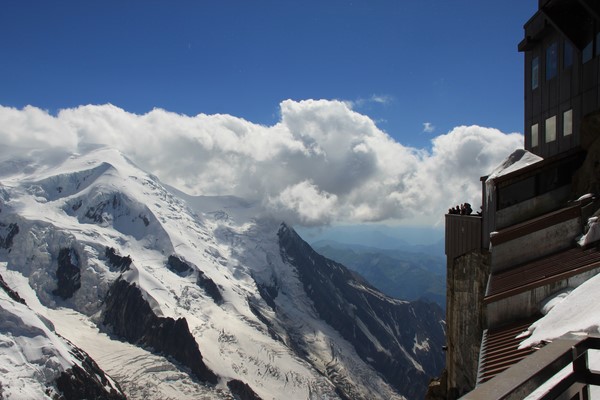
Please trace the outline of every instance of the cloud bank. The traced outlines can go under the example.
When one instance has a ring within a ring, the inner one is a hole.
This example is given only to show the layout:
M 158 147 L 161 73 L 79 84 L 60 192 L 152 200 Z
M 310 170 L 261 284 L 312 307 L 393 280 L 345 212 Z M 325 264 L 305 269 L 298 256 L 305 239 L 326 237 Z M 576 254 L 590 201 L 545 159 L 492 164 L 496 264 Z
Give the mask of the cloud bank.
M 515 149 L 522 147 L 523 137 L 517 133 L 505 134 L 495 129 L 476 126 L 461 126 L 432 139 L 431 149 L 415 149 L 404 146 L 379 129 L 370 118 L 355 111 L 342 101 L 316 100 L 295 101 L 287 100 L 281 103 L 281 120 L 273 126 L 262 126 L 227 114 L 187 116 L 157 109 L 142 115 L 133 114 L 112 105 L 86 106 L 61 110 L 56 116 L 32 106 L 19 109 L 0 106 L 0 141 L 6 145 L 41 149 L 62 148 L 75 152 L 88 143 L 104 144 L 119 149 L 139 165 L 165 182 L 188 193 L 198 195 L 233 195 L 263 204 L 269 212 L 291 223 L 312 226 L 340 222 L 353 223 L 415 219 L 430 223 L 440 219 L 450 206 L 467 201 L 477 210 L 481 201 L 479 177 L 488 173 Z

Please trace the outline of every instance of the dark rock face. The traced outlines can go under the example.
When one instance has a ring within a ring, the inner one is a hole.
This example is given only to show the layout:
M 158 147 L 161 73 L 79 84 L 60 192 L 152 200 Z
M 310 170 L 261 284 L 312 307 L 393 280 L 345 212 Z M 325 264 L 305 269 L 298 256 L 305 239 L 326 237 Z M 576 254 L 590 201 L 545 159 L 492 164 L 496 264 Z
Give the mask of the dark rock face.
M 155 351 L 169 356 L 190 369 L 197 378 L 208 383 L 217 383 L 217 376 L 205 365 L 197 343 L 190 332 L 185 318 L 175 319 L 168 317 L 157 317 L 144 299 L 140 290 L 134 285 L 122 280 L 117 280 L 111 287 L 105 300 L 105 309 L 103 315 L 103 324 L 112 327 L 113 333 L 124 338 L 130 343 L 151 347 Z
M 0 289 L 4 290 L 11 299 L 15 301 L 25 305 L 26 303 L 24 299 L 20 297 L 20 295 L 15 291 L 10 288 L 6 283 L 1 275 L 0 276 Z
M 259 292 L 261 296 L 270 307 L 274 310 L 276 309 L 275 299 L 278 295 L 278 287 L 275 285 L 266 285 L 257 283 L 257 287 Z
M 227 385 L 236 400 L 262 400 L 252 389 L 249 385 L 239 380 L 235 379 L 227 382 Z
M 437 305 L 421 302 L 401 302 L 383 295 L 345 267 L 318 254 L 291 229 L 283 224 L 278 233 L 282 258 L 296 268 L 307 294 L 311 298 L 320 317 L 333 327 L 354 346 L 359 356 L 374 368 L 401 394 L 409 398 L 423 398 L 430 378 L 439 375 L 444 365 L 444 354 L 442 350 L 445 340 L 442 321 L 444 317 L 441 309 Z M 424 371 L 417 370 L 408 357 L 412 358 L 422 366 Z
M 193 268 L 188 264 L 182 260 L 178 257 L 171 254 L 168 258 L 166 266 L 169 270 L 182 276 L 187 276 L 193 272 Z
M 261 310 L 261 306 L 256 300 L 255 298 L 249 297 L 247 299 L 247 303 L 251 312 L 267 327 L 268 332 L 272 339 L 279 341 L 284 343 L 284 340 L 279 336 L 275 330 L 271 321 L 265 316 Z
M 117 254 L 115 249 L 111 247 L 106 247 L 105 252 L 105 257 L 107 258 L 109 266 L 118 271 L 123 272 L 129 270 L 132 260 L 130 256 L 121 256 Z
M 118 209 L 122 204 L 122 198 L 120 194 L 114 194 L 111 200 L 106 200 L 99 203 L 94 206 L 90 206 L 86 212 L 85 217 L 92 221 L 96 223 L 101 223 L 105 222 L 105 214 L 110 206 L 114 210 Z
M 207 295 L 211 297 L 216 304 L 220 304 L 223 302 L 223 298 L 221 294 L 219 289 L 212 279 L 208 278 L 202 271 L 198 271 L 197 285 L 203 289 Z
M 8 249 L 12 246 L 14 237 L 19 233 L 19 226 L 15 223 L 11 223 L 7 225 L 1 222 L 0 223 L 0 248 Z
M 64 300 L 72 297 L 75 292 L 81 287 L 80 278 L 79 255 L 73 248 L 63 248 L 59 250 L 58 260 L 58 266 L 56 274 L 58 287 L 53 292 L 53 294 L 59 296 Z
M 114 388 L 105 374 L 88 354 L 73 345 L 69 343 L 72 347 L 71 353 L 80 361 L 83 368 L 77 365 L 63 372 L 56 381 L 56 386 L 61 395 L 61 399 L 69 400 L 90 399 L 122 400 L 126 399 L 118 385 Z
M 169 270 L 181 276 L 188 276 L 196 270 L 199 272 L 196 280 L 196 284 L 203 289 L 206 294 L 213 299 L 216 304 L 222 304 L 223 298 L 221 293 L 218 287 L 213 280 L 206 276 L 203 271 L 193 267 L 183 260 L 175 255 L 170 255 L 166 265 Z

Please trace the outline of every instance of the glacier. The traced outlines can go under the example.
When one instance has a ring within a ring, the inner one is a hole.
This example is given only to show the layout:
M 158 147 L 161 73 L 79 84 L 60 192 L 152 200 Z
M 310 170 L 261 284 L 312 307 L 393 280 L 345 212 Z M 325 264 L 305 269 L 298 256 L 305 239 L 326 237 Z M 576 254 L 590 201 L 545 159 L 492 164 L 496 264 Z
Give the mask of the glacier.
M 6 288 L 0 291 L 0 310 L 4 321 L 0 327 L 0 394 L 6 398 L 50 398 L 60 392 L 55 380 L 89 358 L 101 370 L 105 396 L 152 399 L 225 398 L 300 399 L 388 399 L 421 398 L 430 376 L 437 376 L 443 367 L 444 324 L 442 311 L 433 304 L 401 301 L 387 297 L 341 265 L 316 254 L 285 222 L 273 219 L 257 204 L 234 197 L 190 196 L 161 182 L 157 177 L 139 168 L 122 153 L 109 147 L 90 146 L 75 154 L 64 151 L 4 151 L 0 158 L 0 273 Z M 8 296 L 14 292 L 23 303 Z

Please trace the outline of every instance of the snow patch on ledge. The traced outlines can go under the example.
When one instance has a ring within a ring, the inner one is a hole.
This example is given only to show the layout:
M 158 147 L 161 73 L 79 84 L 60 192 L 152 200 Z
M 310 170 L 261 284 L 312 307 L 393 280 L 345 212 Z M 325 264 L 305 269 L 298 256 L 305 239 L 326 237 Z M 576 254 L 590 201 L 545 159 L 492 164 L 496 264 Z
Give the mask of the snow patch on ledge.
M 545 340 L 549 341 L 571 332 L 600 333 L 600 311 L 597 306 L 600 302 L 600 275 L 596 275 L 583 283 L 566 295 L 559 293 L 553 306 L 546 315 L 530 326 L 529 330 L 531 334 L 528 338 L 521 342 L 519 348 L 526 348 L 537 344 Z M 563 301 L 558 301 L 561 296 Z

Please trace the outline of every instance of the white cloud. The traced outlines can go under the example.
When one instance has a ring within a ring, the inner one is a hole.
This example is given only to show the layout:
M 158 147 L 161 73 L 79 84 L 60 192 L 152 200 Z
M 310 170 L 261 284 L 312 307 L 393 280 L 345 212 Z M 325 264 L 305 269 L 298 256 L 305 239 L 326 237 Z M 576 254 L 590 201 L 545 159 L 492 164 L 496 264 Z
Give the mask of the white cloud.
M 435 126 L 430 122 L 427 122 L 423 123 L 423 132 L 426 133 L 433 133 L 435 129 Z
M 62 148 L 76 152 L 84 143 L 100 143 L 118 148 L 142 167 L 160 177 L 163 181 L 192 194 L 217 195 L 234 195 L 261 202 L 269 211 L 291 223 L 315 225 L 337 222 L 356 222 L 392 220 L 411 218 L 431 222 L 439 219 L 450 206 L 467 201 L 477 210 L 480 203 L 480 176 L 488 173 L 516 148 L 522 147 L 523 137 L 518 134 L 506 134 L 494 129 L 475 126 L 461 126 L 444 135 L 433 138 L 431 150 L 409 148 L 397 142 L 378 128 L 370 118 L 355 111 L 342 101 L 313 100 L 297 101 L 286 100 L 281 103 L 281 121 L 272 126 L 263 126 L 229 115 L 207 115 L 187 116 L 156 109 L 142 115 L 132 114 L 112 105 L 88 106 L 62 110 L 55 117 L 33 106 L 20 110 L 0 106 L 0 141 L 6 145 L 34 148 Z
M 374 104 L 387 105 L 393 101 L 393 97 L 389 95 L 378 95 L 374 94 L 369 97 L 365 98 L 360 98 L 353 100 L 347 100 L 343 102 L 351 109 L 359 108 L 363 107 L 369 104 Z

